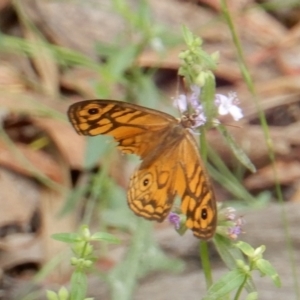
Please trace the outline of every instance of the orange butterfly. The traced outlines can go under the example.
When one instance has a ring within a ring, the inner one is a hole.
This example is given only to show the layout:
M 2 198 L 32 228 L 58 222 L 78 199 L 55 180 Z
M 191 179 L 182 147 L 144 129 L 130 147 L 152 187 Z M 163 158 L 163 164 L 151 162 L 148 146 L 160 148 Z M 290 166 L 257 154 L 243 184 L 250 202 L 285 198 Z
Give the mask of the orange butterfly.
M 101 134 L 110 135 L 118 142 L 118 147 L 123 153 L 139 155 L 142 160 L 141 164 L 131 177 L 127 194 L 128 204 L 134 213 L 147 219 L 162 222 L 171 210 L 176 194 L 182 198 L 181 209 L 186 216 L 186 227 L 191 229 L 196 237 L 207 240 L 212 237 L 216 229 L 217 217 L 216 202 L 210 181 L 204 166 L 195 140 L 189 129 L 192 125 L 192 119 L 184 115 L 181 120 L 163 112 L 124 102 L 109 100 L 88 100 L 72 104 L 67 112 L 71 122 L 78 134 L 93 136 Z

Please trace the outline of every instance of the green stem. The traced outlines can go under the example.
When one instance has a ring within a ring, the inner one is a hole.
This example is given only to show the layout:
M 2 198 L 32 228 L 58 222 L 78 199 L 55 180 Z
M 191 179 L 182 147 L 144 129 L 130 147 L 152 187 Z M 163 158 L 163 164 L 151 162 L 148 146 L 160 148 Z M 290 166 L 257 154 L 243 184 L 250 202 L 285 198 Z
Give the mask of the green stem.
M 275 156 L 273 142 L 270 133 L 265 115 L 259 104 L 256 93 L 252 78 L 248 69 L 241 44 L 239 39 L 233 22 L 228 8 L 226 0 L 221 0 L 221 5 L 223 14 L 230 29 L 234 43 L 236 47 L 241 71 L 249 90 L 253 96 L 254 101 L 258 111 L 260 120 L 266 141 L 266 144 L 268 148 L 269 159 L 270 159 L 275 180 L 275 188 L 277 197 L 282 208 L 281 213 L 281 217 L 285 234 L 285 242 L 287 247 L 289 258 L 290 265 L 293 275 L 294 284 L 294 288 L 295 294 L 297 299 L 300 299 L 300 287 L 299 285 L 297 265 L 295 262 L 295 252 L 292 244 L 290 231 L 288 223 L 288 217 L 285 210 L 283 197 L 282 192 L 280 185 L 279 178 L 277 170 L 275 166 Z
M 238 300 L 243 290 L 245 285 L 246 285 L 248 278 L 248 277 L 246 274 L 245 277 L 242 283 L 238 289 L 234 297 L 234 300 Z
M 85 252 L 87 248 L 88 244 L 88 242 L 85 242 L 83 248 L 81 252 L 80 258 L 84 258 L 85 256 Z
M 200 241 L 200 256 L 203 268 L 206 283 L 207 291 L 213 283 L 212 275 L 211 270 L 210 262 L 209 257 L 208 245 L 206 241 Z
M 235 295 L 234 300 L 238 300 L 248 280 L 251 276 L 250 277 L 250 272 L 253 271 L 254 267 L 254 263 L 252 261 L 250 264 L 250 271 L 246 273 L 245 272 L 245 276 L 244 279 L 242 283 L 239 287 Z
M 200 147 L 200 154 L 202 159 L 206 164 L 207 160 L 207 151 L 206 136 L 206 132 L 205 130 L 201 130 L 201 133 L 199 137 Z
M 128 300 L 132 299 L 135 286 L 137 279 L 140 266 L 141 260 L 146 250 L 145 248 L 150 234 L 151 234 L 152 223 L 141 219 L 139 219 L 135 233 L 131 244 L 128 250 L 125 260 L 121 263 L 114 269 L 110 275 L 111 293 L 111 299 L 114 300 L 120 299 L 124 300 Z

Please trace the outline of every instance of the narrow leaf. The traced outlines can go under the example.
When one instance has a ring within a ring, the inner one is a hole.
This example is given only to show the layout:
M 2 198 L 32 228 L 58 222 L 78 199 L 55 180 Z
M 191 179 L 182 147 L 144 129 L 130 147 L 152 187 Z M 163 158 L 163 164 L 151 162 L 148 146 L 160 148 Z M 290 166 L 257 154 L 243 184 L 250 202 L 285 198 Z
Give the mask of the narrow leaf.
M 50 235 L 53 239 L 67 243 L 72 243 L 77 242 L 81 240 L 80 236 L 76 233 L 57 233 L 57 234 Z
M 249 257 L 252 257 L 254 254 L 254 248 L 249 244 L 245 242 L 241 241 L 240 241 L 235 244 L 237 248 L 239 248 L 243 253 Z
M 234 269 L 226 274 L 222 277 L 214 284 L 212 285 L 207 294 L 202 300 L 213 300 L 222 299 L 229 293 L 235 290 L 239 287 L 241 286 L 245 279 L 245 274 L 243 273 L 238 269 Z
M 252 163 L 248 157 L 242 149 L 236 142 L 232 135 L 228 132 L 224 125 L 220 124 L 217 128 L 219 129 L 219 131 L 223 136 L 228 143 L 228 144 L 236 157 L 242 164 L 252 172 L 254 173 L 256 172 L 256 168 L 255 167 Z
M 116 237 L 108 233 L 104 232 L 97 232 L 92 235 L 92 240 L 97 241 L 105 241 L 110 243 L 114 243 L 116 244 L 120 243 L 120 240 Z
M 274 282 L 275 286 L 280 287 L 281 285 L 281 281 L 279 276 L 275 269 L 270 263 L 270 262 L 264 259 L 260 259 L 256 261 L 256 266 L 262 274 L 269 276 L 272 280 Z
M 258 298 L 258 293 L 257 292 L 253 292 L 249 294 L 248 294 L 245 300 L 257 300 Z
M 72 275 L 71 280 L 71 292 L 70 299 L 75 300 L 82 300 L 86 296 L 87 286 L 87 280 L 86 276 L 83 272 L 79 271 L 75 271 Z
M 226 265 L 229 269 L 232 269 L 236 267 L 236 260 L 241 259 L 239 260 L 243 260 L 243 256 L 240 250 L 240 249 L 237 248 L 233 242 L 229 240 L 229 239 L 217 234 L 214 238 L 213 240 L 219 254 Z

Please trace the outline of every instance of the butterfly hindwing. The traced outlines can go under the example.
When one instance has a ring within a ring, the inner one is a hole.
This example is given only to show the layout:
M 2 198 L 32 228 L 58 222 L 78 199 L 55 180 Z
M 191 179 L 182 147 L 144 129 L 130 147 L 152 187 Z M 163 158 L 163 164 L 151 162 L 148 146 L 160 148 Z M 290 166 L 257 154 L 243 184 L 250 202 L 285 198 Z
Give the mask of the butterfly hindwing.
M 140 216 L 150 220 L 154 220 L 161 222 L 166 218 L 172 206 L 176 195 L 172 179 L 172 175 L 169 169 L 165 167 L 158 161 L 154 161 L 150 167 L 143 168 L 142 164 L 139 169 L 135 171 L 131 177 L 127 194 L 128 203 L 133 212 Z
M 210 183 L 210 180 L 203 163 L 193 136 L 189 132 L 178 147 L 179 155 L 184 163 L 180 163 L 180 167 L 178 173 L 176 185 L 178 194 L 181 198 L 181 210 L 186 216 L 186 226 L 191 229 L 196 237 L 203 239 L 208 239 L 213 236 L 216 228 L 216 202 L 212 187 Z

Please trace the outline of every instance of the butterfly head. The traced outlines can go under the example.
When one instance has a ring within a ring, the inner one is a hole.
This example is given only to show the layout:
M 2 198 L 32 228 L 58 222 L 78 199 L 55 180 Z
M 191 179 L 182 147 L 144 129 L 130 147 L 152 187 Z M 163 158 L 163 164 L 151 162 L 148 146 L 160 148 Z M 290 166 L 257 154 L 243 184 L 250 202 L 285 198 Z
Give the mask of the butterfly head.
M 201 126 L 205 124 L 206 120 L 205 116 L 202 113 L 200 114 L 196 112 L 190 114 L 188 113 L 184 113 L 181 117 L 180 121 L 181 125 L 185 128 L 194 129 Z

